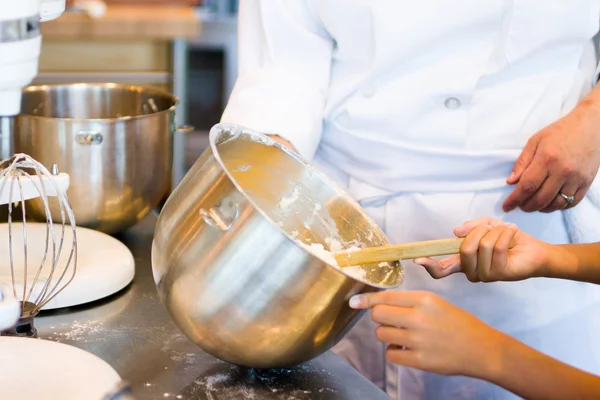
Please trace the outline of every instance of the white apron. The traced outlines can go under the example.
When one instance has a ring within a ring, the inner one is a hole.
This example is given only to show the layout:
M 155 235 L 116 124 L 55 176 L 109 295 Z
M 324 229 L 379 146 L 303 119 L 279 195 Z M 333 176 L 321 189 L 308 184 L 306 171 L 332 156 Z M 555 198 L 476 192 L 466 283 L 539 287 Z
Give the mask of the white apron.
M 319 149 L 315 163 L 347 188 L 385 230 L 392 243 L 451 237 L 453 228 L 468 219 L 487 216 L 510 220 L 540 239 L 555 243 L 598 236 L 598 228 L 580 221 L 600 221 L 598 210 L 589 200 L 569 213 L 504 215 L 499 208 L 510 190 L 504 183 L 528 138 L 572 109 L 590 89 L 597 62 L 591 39 L 599 29 L 600 0 L 466 0 L 458 2 L 434 0 L 411 2 L 392 0 L 245 0 L 240 3 L 239 46 L 239 77 L 221 121 L 245 125 L 266 133 L 276 133 L 291 141 L 302 155 L 310 160 Z M 600 308 L 600 288 L 581 283 L 539 279 L 516 283 L 472 284 L 459 274 L 436 282 L 420 267 L 406 263 L 406 278 L 401 290 L 431 290 L 494 326 L 551 355 L 591 372 L 600 372 L 600 350 L 592 338 L 597 337 Z M 374 327 L 367 316 L 335 350 L 389 394 L 400 399 L 462 399 L 511 398 L 506 393 L 489 384 L 464 378 L 445 378 L 385 364 L 383 346 L 374 339 Z

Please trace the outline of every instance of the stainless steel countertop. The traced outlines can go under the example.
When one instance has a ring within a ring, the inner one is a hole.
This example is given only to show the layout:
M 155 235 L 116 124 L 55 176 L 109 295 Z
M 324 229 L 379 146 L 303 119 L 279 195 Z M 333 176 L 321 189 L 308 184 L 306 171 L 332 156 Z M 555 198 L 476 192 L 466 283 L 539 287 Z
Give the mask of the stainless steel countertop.
M 42 313 L 36 320 L 36 326 L 41 338 L 68 344 L 81 348 L 105 360 L 131 385 L 136 399 L 287 399 L 388 399 L 390 398 L 331 351 L 313 361 L 294 370 L 282 370 L 260 371 L 243 369 L 220 361 L 205 353 L 185 337 L 171 320 L 164 307 L 160 304 L 153 279 L 150 261 L 151 243 L 156 216 L 152 215 L 127 232 L 118 236 L 132 251 L 136 262 L 136 277 L 129 287 L 107 299 L 82 306 Z

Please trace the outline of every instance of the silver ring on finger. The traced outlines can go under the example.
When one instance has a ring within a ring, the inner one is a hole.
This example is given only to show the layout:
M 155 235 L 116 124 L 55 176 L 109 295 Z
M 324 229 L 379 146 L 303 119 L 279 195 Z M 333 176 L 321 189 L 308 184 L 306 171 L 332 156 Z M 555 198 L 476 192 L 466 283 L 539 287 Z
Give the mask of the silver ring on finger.
M 568 206 L 569 206 L 573 203 L 575 199 L 574 196 L 568 196 L 561 192 L 559 192 L 559 195 L 563 197 L 566 201 Z

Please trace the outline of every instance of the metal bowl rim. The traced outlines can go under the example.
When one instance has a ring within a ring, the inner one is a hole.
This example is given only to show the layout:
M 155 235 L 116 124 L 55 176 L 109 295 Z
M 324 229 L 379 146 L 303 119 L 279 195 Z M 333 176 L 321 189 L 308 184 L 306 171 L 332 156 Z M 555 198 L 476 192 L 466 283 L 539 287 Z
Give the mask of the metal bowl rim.
M 356 206 L 365 220 L 378 229 L 385 240 L 389 242 L 386 234 L 362 209 L 338 184 L 316 169 L 302 157 L 268 136 L 251 128 L 241 125 L 229 123 L 219 123 L 211 128 L 209 132 L 209 140 L 212 153 L 221 168 L 236 188 L 261 216 L 277 229 L 283 235 L 295 245 L 306 252 L 312 257 L 318 259 L 323 264 L 335 271 L 351 279 L 359 282 L 365 285 L 381 289 L 390 289 L 399 287 L 403 282 L 402 278 L 399 283 L 392 285 L 376 284 L 376 283 L 354 277 L 347 273 L 343 272 L 343 268 L 333 266 L 321 258 L 305 248 L 299 245 L 295 239 L 275 223 L 256 203 L 251 196 L 247 195 L 241 186 L 225 166 L 218 151 L 215 141 L 218 134 L 218 130 L 227 131 L 239 130 L 245 133 L 249 133 L 265 141 L 269 146 L 273 146 L 283 151 L 288 155 L 318 176 L 331 187 L 348 202 Z M 397 260 L 401 274 L 403 270 L 403 264 Z
M 60 84 L 32 85 L 23 89 L 22 93 L 43 91 L 49 89 L 77 87 L 95 87 L 113 89 L 123 89 L 135 92 L 154 93 L 155 95 L 170 98 L 174 104 L 167 109 L 155 113 L 143 115 L 118 117 L 119 118 L 70 118 L 52 117 L 33 115 L 21 112 L 17 117 L 20 118 L 27 118 L 43 120 L 49 120 L 65 122 L 74 122 L 83 123 L 87 122 L 108 123 L 112 123 L 132 121 L 153 116 L 157 116 L 175 111 L 176 108 L 180 101 L 177 97 L 167 92 L 156 89 L 133 85 L 113 83 L 71 83 L 69 84 Z

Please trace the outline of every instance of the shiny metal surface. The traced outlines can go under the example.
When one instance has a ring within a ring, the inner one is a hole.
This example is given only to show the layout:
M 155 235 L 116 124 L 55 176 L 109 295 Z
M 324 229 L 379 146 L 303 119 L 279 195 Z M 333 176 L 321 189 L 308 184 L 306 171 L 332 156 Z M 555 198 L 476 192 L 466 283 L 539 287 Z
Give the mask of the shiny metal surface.
M 327 264 L 325 259 L 308 251 L 300 243 L 317 243 L 328 249 L 333 242 L 340 241 L 343 248 L 384 245 L 388 243 L 383 233 L 354 201 L 328 179 L 270 138 L 241 127 L 217 124 L 210 132 L 211 147 L 202 155 L 170 197 L 161 212 L 153 245 L 152 260 L 154 275 L 161 298 L 177 324 L 189 338 L 210 354 L 234 364 L 258 368 L 272 368 L 292 366 L 314 358 L 334 345 L 359 316 L 358 312 L 349 308 L 347 301 L 353 294 L 397 286 L 402 282 L 403 275 L 400 263 L 361 266 L 357 272 L 365 277 L 360 281 Z
M 27 153 L 47 166 L 59 162 L 62 171 L 71 175 L 71 185 L 68 192 L 78 225 L 113 234 L 133 226 L 159 204 L 170 188 L 172 165 L 172 141 L 175 130 L 175 110 L 176 98 L 168 94 L 140 87 L 112 84 L 72 84 L 28 87 L 23 93 L 22 114 L 15 119 L 15 151 Z M 41 202 L 32 202 L 31 208 L 36 217 L 42 217 L 42 206 Z
M 139 400 L 240 400 L 249 399 L 272 400 L 339 400 L 385 400 L 390 398 L 337 356 L 329 352 L 311 362 L 293 370 L 260 371 L 236 367 L 218 360 L 207 354 L 185 337 L 173 322 L 165 309 L 160 303 L 153 278 L 150 262 L 150 251 L 156 217 L 152 213 L 135 227 L 116 236 L 133 252 L 136 264 L 135 280 L 128 288 L 104 300 L 85 305 L 54 311 L 43 311 L 36 321 L 39 337 L 75 346 L 92 353 L 109 363 L 132 388 L 133 396 Z

